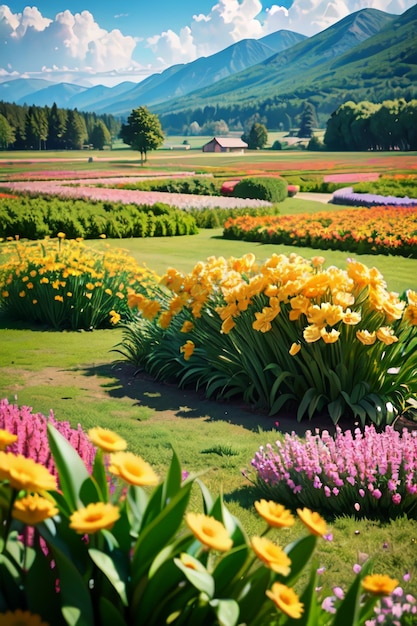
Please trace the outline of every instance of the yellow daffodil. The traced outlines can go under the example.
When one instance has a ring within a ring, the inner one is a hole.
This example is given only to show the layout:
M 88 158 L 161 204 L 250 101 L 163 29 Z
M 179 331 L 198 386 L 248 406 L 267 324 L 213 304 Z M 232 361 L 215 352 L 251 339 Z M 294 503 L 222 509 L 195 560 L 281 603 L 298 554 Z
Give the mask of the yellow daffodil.
M 297 509 L 297 513 L 300 519 L 310 532 L 312 534 L 319 536 L 324 536 L 328 532 L 326 523 L 324 519 L 316 512 L 314 512 L 306 507 L 302 509 Z
M 127 447 L 127 441 L 110 429 L 99 427 L 89 428 L 88 435 L 94 445 L 106 452 L 116 452 L 125 450 Z
M 191 332 L 193 330 L 194 326 L 193 322 L 186 320 L 183 324 L 180 330 L 180 332 L 185 333 Z
M 376 335 L 377 339 L 386 345 L 390 345 L 396 342 L 398 342 L 398 338 L 395 336 L 394 331 L 393 329 L 387 326 L 382 326 L 376 331 Z
M 320 333 L 321 337 L 325 343 L 329 344 L 338 341 L 340 334 L 340 332 L 333 328 L 331 331 L 327 331 L 326 328 L 321 328 Z
M 121 317 L 119 313 L 114 310 L 111 310 L 109 314 L 110 316 L 110 320 L 111 324 L 115 325 L 120 321 Z
M 187 340 L 185 344 L 180 347 L 180 351 L 184 356 L 184 360 L 189 360 L 193 353 L 195 348 L 195 344 L 191 340 Z
M 398 580 L 391 578 L 388 575 L 374 574 L 365 577 L 362 582 L 362 585 L 365 591 L 377 595 L 390 595 L 399 584 Z
M 301 344 L 297 343 L 293 343 L 290 348 L 289 353 L 291 356 L 295 356 L 301 349 Z
M 34 525 L 58 514 L 58 510 L 52 502 L 46 498 L 40 496 L 36 493 L 32 495 L 28 495 L 15 501 L 12 511 L 12 517 L 28 525 Z
M 293 526 L 295 520 L 291 512 L 282 505 L 273 501 L 269 501 L 262 499 L 254 504 L 258 514 L 272 527 L 284 528 Z
M 272 585 L 271 590 L 266 590 L 266 595 L 274 602 L 278 609 L 286 615 L 293 619 L 299 619 L 304 611 L 304 605 L 299 600 L 299 598 L 295 591 L 286 585 L 277 582 Z
M 306 342 L 308 343 L 312 343 L 317 341 L 321 339 L 321 327 L 313 324 L 306 327 L 303 332 L 303 336 Z
M 109 530 L 114 526 L 115 522 L 119 519 L 120 515 L 118 507 L 109 503 L 99 502 L 97 503 L 89 503 L 86 508 L 79 509 L 70 515 L 70 527 L 78 533 L 81 534 L 93 534 L 104 529 Z
M 347 308 L 343 316 L 343 322 L 348 325 L 354 325 L 358 324 L 361 320 L 361 316 L 360 312 L 351 311 L 351 309 Z
M 208 548 L 223 552 L 231 549 L 233 542 L 228 532 L 222 523 L 214 518 L 203 514 L 187 513 L 185 517 L 185 520 L 188 526 L 197 539 Z
M 376 335 L 375 331 L 370 332 L 367 330 L 357 330 L 356 335 L 357 339 L 364 345 L 372 345 L 375 343 L 376 339 Z
M 251 545 L 253 550 L 259 559 L 261 560 L 273 571 L 284 576 L 289 576 L 291 561 L 287 555 L 281 547 L 265 537 L 260 537 L 256 536 L 251 538 Z
M 159 480 L 158 476 L 150 465 L 140 457 L 130 452 L 115 452 L 110 458 L 109 472 L 121 478 L 127 483 L 138 486 L 153 486 L 158 484 Z

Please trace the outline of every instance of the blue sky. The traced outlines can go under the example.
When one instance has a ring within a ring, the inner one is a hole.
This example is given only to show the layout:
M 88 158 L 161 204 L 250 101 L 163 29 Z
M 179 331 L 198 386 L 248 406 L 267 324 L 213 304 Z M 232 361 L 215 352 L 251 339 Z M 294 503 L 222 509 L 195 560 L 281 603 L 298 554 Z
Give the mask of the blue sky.
M 312 36 L 360 8 L 371 7 L 393 14 L 399 14 L 415 4 L 415 0 L 274 0 L 157 0 L 153 2 L 138 0 L 107 2 L 103 0 L 34 0 L 30 6 L 19 0 L 13 0 L 0 6 L 0 81 L 22 77 L 43 78 L 58 82 L 70 82 L 86 85 L 103 84 L 111 86 L 125 80 L 138 82 L 149 75 L 161 71 L 174 64 L 190 62 L 196 58 L 213 54 L 242 39 L 249 38 L 257 39 L 277 30 L 285 29 Z

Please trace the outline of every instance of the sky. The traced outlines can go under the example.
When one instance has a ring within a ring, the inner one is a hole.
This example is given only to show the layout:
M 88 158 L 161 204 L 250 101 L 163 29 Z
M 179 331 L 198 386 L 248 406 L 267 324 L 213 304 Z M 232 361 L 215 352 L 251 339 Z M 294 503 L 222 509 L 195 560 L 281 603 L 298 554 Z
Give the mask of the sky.
M 311 36 L 321 31 L 355 11 L 365 8 L 375 8 L 391 14 L 400 14 L 415 4 L 415 0 L 278 0 L 278 3 L 267 0 L 156 0 L 133 0 L 113 2 L 102 0 L 39 0 L 32 7 L 18 0 L 14 0 L 0 6 L 0 82 L 18 78 L 41 78 L 55 82 L 67 82 L 87 86 L 100 85 L 113 86 L 124 81 L 138 82 L 173 65 L 190 62 L 202 56 L 209 56 L 243 39 L 249 38 L 258 39 L 273 32 L 283 29 Z

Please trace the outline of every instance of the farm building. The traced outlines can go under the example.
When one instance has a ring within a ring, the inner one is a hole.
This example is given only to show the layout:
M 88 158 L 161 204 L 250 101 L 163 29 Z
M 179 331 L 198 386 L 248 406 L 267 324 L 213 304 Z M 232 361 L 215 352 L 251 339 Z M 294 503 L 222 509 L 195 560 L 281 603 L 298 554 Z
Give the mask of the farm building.
M 204 145 L 203 144 L 202 151 L 205 152 L 243 152 L 249 146 L 239 138 L 221 137 L 214 137 L 214 138 Z

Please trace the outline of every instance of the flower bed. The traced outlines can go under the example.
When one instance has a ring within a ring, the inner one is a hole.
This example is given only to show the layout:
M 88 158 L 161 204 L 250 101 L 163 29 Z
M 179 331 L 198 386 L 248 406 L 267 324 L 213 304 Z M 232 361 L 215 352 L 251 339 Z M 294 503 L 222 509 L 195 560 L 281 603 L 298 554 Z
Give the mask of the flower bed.
M 417 258 L 417 206 L 413 208 L 395 207 L 377 207 L 367 210 L 356 209 L 300 215 L 254 217 L 244 216 L 227 219 L 224 228 L 224 238 L 239 239 L 269 243 L 303 246 L 319 249 L 331 249 L 374 254 L 391 254 Z
M 354 192 L 352 187 L 348 187 L 337 190 L 333 193 L 333 203 L 353 206 L 374 207 L 376 206 L 407 207 L 417 208 L 417 198 L 400 197 L 392 196 L 385 196 L 368 193 L 360 193 Z
M 324 515 L 336 516 L 345 515 L 383 520 L 400 517 L 405 514 L 417 519 L 417 431 L 408 432 L 405 428 L 401 434 L 388 425 L 383 432 L 378 432 L 371 425 L 362 432 L 357 428 L 353 434 L 350 430 L 343 432 L 338 427 L 334 438 L 325 431 L 320 435 L 308 431 L 304 440 L 294 434 L 286 434 L 283 442 L 279 441 L 261 447 L 252 460 L 255 476 L 254 482 L 265 496 L 290 507 L 310 506 Z
M 387 292 L 383 278 L 376 268 L 370 268 L 350 259 L 346 272 L 334 267 L 323 269 L 324 258 L 316 256 L 310 261 L 296 255 L 274 255 L 259 267 L 253 254 L 248 254 L 240 259 L 209 258 L 206 263 L 199 262 L 190 274 L 185 275 L 171 268 L 162 279 L 162 283 L 150 298 L 131 294 L 128 303 L 141 314 L 126 329 L 121 353 L 157 378 L 205 390 L 207 395 L 225 399 L 239 394 L 247 404 L 260 406 L 275 415 L 286 403 L 296 408 L 298 420 L 327 412 L 335 424 L 342 415 L 360 419 L 363 424 L 370 420 L 381 426 L 392 421 L 403 409 L 408 399 L 417 393 L 417 352 L 414 348 L 417 335 L 417 294 L 409 290 L 406 302 L 400 301 L 397 294 Z
M 373 572 L 371 561 L 359 569 L 345 596 L 322 598 L 317 588 L 316 567 L 309 565 L 318 541 L 329 536 L 324 518 L 306 507 L 298 509 L 296 517 L 281 505 L 265 500 L 255 502 L 256 511 L 267 525 L 261 536 L 247 536 L 239 520 L 229 512 L 220 495 L 215 500 L 200 481 L 205 513 L 188 511 L 194 477 L 183 481 L 179 459 L 173 454 L 167 475 L 163 482 L 145 459 L 125 450 L 128 444 L 115 432 L 93 427 L 88 434 L 97 451 L 91 473 L 68 441 L 50 423 L 47 428 L 49 444 L 58 471 L 59 491 L 57 478 L 42 464 L 7 451 L 12 435 L 6 430 L 0 431 L 0 512 L 2 520 L 0 550 L 0 598 L 2 623 L 63 626 L 156 625 L 173 623 L 236 626 L 244 622 L 249 626 L 267 626 L 302 619 L 302 623 L 359 626 L 383 609 L 380 598 L 394 599 L 400 581 L 387 575 Z M 265 535 L 270 531 L 288 528 L 298 523 L 303 529 L 301 536 L 285 547 Z
M 14 319 L 38 323 L 57 329 L 65 328 L 90 330 L 101 327 L 112 327 L 122 319 L 126 320 L 131 317 L 131 311 L 127 304 L 127 297 L 130 290 L 139 290 L 147 294 L 150 284 L 157 281 L 157 276 L 145 267 L 141 267 L 132 257 L 121 250 L 108 250 L 104 253 L 87 247 L 81 241 L 64 240 L 65 234 L 61 232 L 56 240 L 48 239 L 35 242 L 15 242 L 7 244 L 2 250 L 7 260 L 0 266 L 0 309 Z

